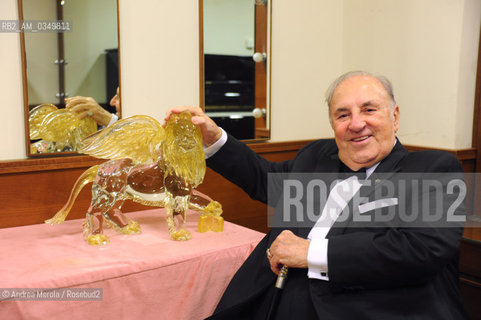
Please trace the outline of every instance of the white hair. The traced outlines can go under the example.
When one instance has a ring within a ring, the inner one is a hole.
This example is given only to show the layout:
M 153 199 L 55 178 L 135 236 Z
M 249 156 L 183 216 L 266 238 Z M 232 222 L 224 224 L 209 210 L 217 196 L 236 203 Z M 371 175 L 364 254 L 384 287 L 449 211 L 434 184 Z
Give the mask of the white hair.
M 377 79 L 381 83 L 391 100 L 391 109 L 393 109 L 396 103 L 394 96 L 391 82 L 385 77 L 381 75 L 375 75 L 371 73 L 364 71 L 350 71 L 340 76 L 335 80 L 331 84 L 328 88 L 326 92 L 326 101 L 329 108 L 331 107 L 332 98 L 335 91 L 341 82 L 351 77 L 358 76 L 364 76 L 371 77 Z

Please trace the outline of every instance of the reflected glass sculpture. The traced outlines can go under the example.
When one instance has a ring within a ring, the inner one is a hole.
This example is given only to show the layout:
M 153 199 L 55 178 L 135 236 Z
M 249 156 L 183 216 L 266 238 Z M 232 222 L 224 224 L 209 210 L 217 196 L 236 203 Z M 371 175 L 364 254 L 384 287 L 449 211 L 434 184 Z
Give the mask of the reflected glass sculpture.
M 165 208 L 170 237 L 175 240 L 187 240 L 191 238 L 191 234 L 184 226 L 187 210 L 190 208 L 201 212 L 201 219 L 216 219 L 216 225 L 212 227 L 212 222 L 202 223 L 202 233 L 209 230 L 223 231 L 222 207 L 219 203 L 193 189 L 203 182 L 206 167 L 200 129 L 191 123 L 191 113 L 185 112 L 180 114 L 173 114 L 167 122 L 164 129 L 154 118 L 140 115 L 120 120 L 108 127 L 84 139 L 79 149 L 80 152 L 99 158 L 110 160 L 86 170 L 78 179 L 65 206 L 52 218 L 45 222 L 49 224 L 58 224 L 63 222 L 71 209 L 78 194 L 85 185 L 92 182 L 92 198 L 84 224 L 84 238 L 90 245 L 106 245 L 110 240 L 103 232 L 103 227 L 111 227 L 125 234 L 141 233 L 140 225 L 123 214 L 121 208 L 125 200 L 130 200 L 149 206 Z
M 85 137 L 97 131 L 97 123 L 91 117 L 87 117 L 80 119 L 77 114 L 67 109 L 58 109 L 55 105 L 49 104 L 42 104 L 31 110 L 29 114 L 30 140 L 41 140 L 31 143 L 31 153 L 41 153 L 71 151 L 77 151 L 80 145 L 80 141 Z
M 41 104 L 32 109 L 29 113 L 29 116 L 30 140 L 37 140 L 41 138 L 40 130 L 41 124 L 46 115 L 59 109 L 55 105 L 51 104 Z

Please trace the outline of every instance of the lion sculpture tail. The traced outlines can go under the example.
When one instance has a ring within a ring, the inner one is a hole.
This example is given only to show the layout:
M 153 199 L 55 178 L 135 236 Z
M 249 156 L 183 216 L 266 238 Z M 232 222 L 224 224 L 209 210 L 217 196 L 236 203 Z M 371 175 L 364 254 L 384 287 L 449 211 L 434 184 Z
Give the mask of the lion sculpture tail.
M 55 216 L 49 219 L 44 222 L 51 225 L 60 224 L 64 222 L 74 203 L 78 195 L 84 186 L 94 180 L 97 174 L 99 168 L 99 164 L 89 168 L 78 178 L 73 187 L 71 193 L 67 202 L 55 215 Z

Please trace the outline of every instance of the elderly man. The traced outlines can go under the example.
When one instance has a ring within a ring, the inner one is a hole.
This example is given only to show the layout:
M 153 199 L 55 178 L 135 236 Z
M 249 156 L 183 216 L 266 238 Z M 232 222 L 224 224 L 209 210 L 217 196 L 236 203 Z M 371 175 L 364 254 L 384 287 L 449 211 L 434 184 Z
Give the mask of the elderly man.
M 203 131 L 208 166 L 245 190 L 253 199 L 267 202 L 268 173 L 308 173 L 313 176 L 318 173 L 354 172 L 348 175 L 340 175 L 332 185 L 328 197 L 319 205 L 324 212 L 318 217 L 320 222 L 330 213 L 333 221 L 328 225 L 313 221 L 309 227 L 295 223 L 288 226 L 273 225 L 271 230 L 259 244 L 233 278 L 211 319 L 265 319 L 271 305 L 275 281 L 282 265 L 289 268 L 287 281 L 275 308 L 275 319 L 465 319 L 466 315 L 460 300 L 457 264 L 459 245 L 463 229 L 461 224 L 424 223 L 423 219 L 404 221 L 399 217 L 409 217 L 409 212 L 420 207 L 410 206 L 427 198 L 437 198 L 424 189 L 416 189 L 410 184 L 402 183 L 404 173 L 414 173 L 418 177 L 432 173 L 458 173 L 463 171 L 456 158 L 447 153 L 438 151 L 408 152 L 395 137 L 399 124 L 400 111 L 395 101 L 390 82 L 385 78 L 365 72 L 352 72 L 341 76 L 332 84 L 327 93 L 330 121 L 335 136 L 335 140 L 319 140 L 304 147 L 293 160 L 277 163 L 270 162 L 262 158 L 219 128 L 199 109 L 191 108 L 192 120 Z M 446 222 L 446 210 L 453 207 L 457 194 L 446 192 L 446 182 L 441 180 L 442 218 Z M 354 217 L 365 217 L 374 212 L 391 213 L 390 219 L 357 224 Z M 396 181 L 388 199 L 379 199 L 379 189 L 389 181 Z M 465 209 L 461 204 L 454 209 L 457 215 L 453 220 L 462 221 Z M 363 205 L 355 204 L 355 198 L 364 195 L 366 200 Z M 366 170 L 365 178 L 357 178 L 355 172 Z M 287 209 L 281 205 L 276 208 L 276 216 Z

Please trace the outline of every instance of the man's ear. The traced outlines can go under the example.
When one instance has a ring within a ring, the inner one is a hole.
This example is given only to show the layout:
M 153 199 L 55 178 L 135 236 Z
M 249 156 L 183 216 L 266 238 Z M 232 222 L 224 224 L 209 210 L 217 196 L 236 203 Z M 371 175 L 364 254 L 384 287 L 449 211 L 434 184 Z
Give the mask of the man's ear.
M 334 129 L 333 124 L 333 119 L 331 113 L 331 109 L 329 105 L 328 108 L 328 117 L 331 128 Z
M 393 113 L 394 129 L 395 134 L 398 131 L 399 127 L 400 110 L 398 105 L 395 105 L 393 109 Z

